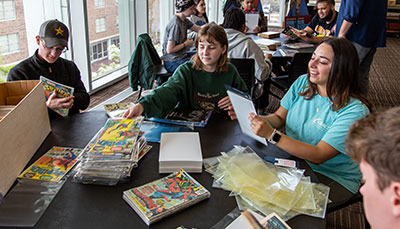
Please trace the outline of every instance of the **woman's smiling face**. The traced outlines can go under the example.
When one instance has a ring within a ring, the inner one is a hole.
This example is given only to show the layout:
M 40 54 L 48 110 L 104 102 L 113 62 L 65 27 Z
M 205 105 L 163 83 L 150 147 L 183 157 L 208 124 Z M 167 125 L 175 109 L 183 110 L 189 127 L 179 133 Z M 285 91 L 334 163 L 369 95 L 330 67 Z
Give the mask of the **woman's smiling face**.
M 324 43 L 317 47 L 317 48 L 314 52 L 310 61 L 308 65 L 309 69 L 310 81 L 318 86 L 321 86 L 325 88 L 328 80 L 331 69 L 334 56 L 333 48 L 329 45 Z

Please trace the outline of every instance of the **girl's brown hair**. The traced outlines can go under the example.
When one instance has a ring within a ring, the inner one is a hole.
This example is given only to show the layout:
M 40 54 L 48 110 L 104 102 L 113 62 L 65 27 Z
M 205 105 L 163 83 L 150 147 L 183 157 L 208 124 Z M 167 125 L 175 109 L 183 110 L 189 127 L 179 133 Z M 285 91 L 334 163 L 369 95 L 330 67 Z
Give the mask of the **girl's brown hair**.
M 199 42 L 203 39 L 207 40 L 209 42 L 213 41 L 210 39 L 213 39 L 219 43 L 222 47 L 226 46 L 226 50 L 229 50 L 228 49 L 228 42 L 226 34 L 223 28 L 220 26 L 214 23 L 209 23 L 209 24 L 201 28 L 196 37 L 195 42 L 195 46 L 198 51 L 199 49 Z M 220 72 L 224 72 L 228 71 L 228 62 L 227 51 L 225 53 L 221 54 L 220 58 L 218 59 L 217 66 L 217 71 Z M 202 70 L 202 69 L 204 65 L 199 56 L 197 51 L 197 53 L 190 59 L 194 62 L 192 67 L 197 70 Z

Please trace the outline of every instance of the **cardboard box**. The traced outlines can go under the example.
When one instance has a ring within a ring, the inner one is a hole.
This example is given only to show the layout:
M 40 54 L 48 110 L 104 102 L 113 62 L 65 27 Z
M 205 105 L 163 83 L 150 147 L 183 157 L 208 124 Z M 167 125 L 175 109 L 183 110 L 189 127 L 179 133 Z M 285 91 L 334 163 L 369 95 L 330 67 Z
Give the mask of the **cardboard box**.
M 47 107 L 45 101 L 43 86 L 37 79 L 30 81 L 19 81 L 3 83 L 0 84 L 0 106 L 9 105 L 15 105 L 15 107 L 3 117 L 0 121 L 0 194 L 5 196 L 17 177 L 21 172 L 47 136 L 51 130 Z

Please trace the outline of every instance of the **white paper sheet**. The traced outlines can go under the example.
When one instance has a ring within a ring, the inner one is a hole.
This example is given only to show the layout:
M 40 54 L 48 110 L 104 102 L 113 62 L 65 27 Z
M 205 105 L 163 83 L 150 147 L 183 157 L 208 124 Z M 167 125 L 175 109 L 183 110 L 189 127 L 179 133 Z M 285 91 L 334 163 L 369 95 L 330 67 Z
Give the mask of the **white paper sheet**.
M 248 31 L 246 32 L 250 33 L 254 33 L 254 28 L 258 26 L 258 22 L 259 14 L 257 13 L 248 13 L 245 15 L 246 19 L 246 26 L 248 27 Z
M 266 139 L 259 136 L 255 134 L 252 130 L 250 125 L 251 123 L 248 117 L 251 112 L 257 114 L 256 110 L 251 100 L 240 95 L 230 90 L 227 90 L 227 93 L 234 108 L 238 121 L 243 133 L 266 145 L 268 145 Z

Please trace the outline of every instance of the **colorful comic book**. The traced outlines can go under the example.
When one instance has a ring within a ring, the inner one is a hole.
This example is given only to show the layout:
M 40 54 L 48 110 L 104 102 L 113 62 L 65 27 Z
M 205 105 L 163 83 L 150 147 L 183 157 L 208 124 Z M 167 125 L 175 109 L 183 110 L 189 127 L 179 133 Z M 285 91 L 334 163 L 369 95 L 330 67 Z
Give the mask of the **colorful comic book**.
M 140 131 L 140 127 L 142 122 L 142 117 L 137 119 L 108 119 L 103 129 L 92 148 L 89 150 L 88 155 L 92 160 L 110 161 L 121 160 L 131 160 L 132 158 L 133 147 Z
M 21 178 L 30 179 L 59 182 L 64 176 L 77 162 L 80 155 L 81 155 L 82 149 L 62 147 L 56 147 L 56 146 L 51 149 L 28 168 L 18 177 Z
M 147 225 L 149 225 L 165 217 L 190 206 L 194 204 L 210 197 L 210 192 L 183 170 L 181 169 L 165 177 L 132 189 L 124 191 L 123 198 L 137 213 Z
M 104 108 L 107 114 L 110 118 L 121 118 L 123 115 L 129 108 L 134 106 L 135 104 L 131 102 L 122 102 L 120 103 L 106 104 L 105 103 Z
M 67 97 L 73 95 L 74 89 L 75 88 L 56 82 L 51 80 L 45 77 L 41 76 L 40 77 L 40 81 L 43 82 L 44 91 L 46 100 L 47 101 L 51 94 L 55 91 L 56 91 L 57 95 L 58 98 L 62 98 Z M 54 111 L 64 117 L 68 115 L 69 109 L 63 109 L 59 108 L 61 109 L 55 109 Z
M 180 125 L 199 127 L 205 127 L 212 114 L 212 111 L 198 110 L 187 111 L 176 109 L 175 109 L 168 113 L 167 115 L 164 119 L 156 118 L 150 118 L 151 121 L 155 122 L 171 124 Z

